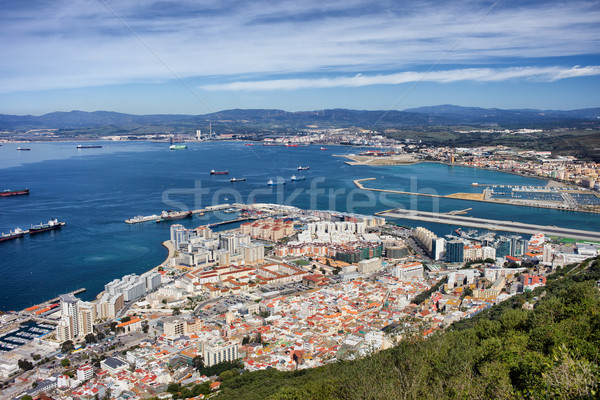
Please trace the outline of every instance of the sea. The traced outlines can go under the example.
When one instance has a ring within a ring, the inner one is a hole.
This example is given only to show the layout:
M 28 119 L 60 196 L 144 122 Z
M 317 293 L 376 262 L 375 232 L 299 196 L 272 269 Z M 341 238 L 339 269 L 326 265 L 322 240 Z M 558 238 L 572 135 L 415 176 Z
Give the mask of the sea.
M 166 210 L 186 210 L 226 203 L 276 203 L 305 208 L 370 214 L 392 208 L 401 208 L 440 212 L 471 208 L 466 215 L 482 218 L 508 220 L 589 230 L 600 230 L 600 215 L 583 213 L 458 200 L 400 195 L 358 190 L 352 181 L 357 179 L 376 178 L 363 184 L 373 187 L 443 195 L 458 192 L 481 192 L 473 183 L 537 186 L 547 184 L 545 180 L 494 171 L 433 163 L 423 163 L 401 166 L 349 166 L 344 158 L 333 156 L 361 152 L 360 148 L 345 146 L 327 146 L 327 150 L 320 150 L 321 146 L 289 147 L 253 145 L 237 142 L 187 142 L 187 150 L 169 150 L 169 143 L 129 141 L 123 142 L 104 141 L 101 148 L 78 149 L 76 142 L 52 142 L 26 144 L 30 151 L 17 151 L 18 143 L 0 145 L 0 190 L 30 188 L 30 195 L 0 198 L 0 232 L 6 233 L 18 227 L 23 229 L 55 218 L 67 224 L 61 229 L 0 243 L 0 311 L 18 310 L 80 288 L 87 288 L 79 297 L 90 301 L 112 280 L 131 273 L 142 273 L 164 261 L 168 251 L 160 244 L 169 238 L 169 228 L 172 223 L 180 223 L 189 228 L 234 218 L 231 213 L 215 212 L 183 220 L 161 223 L 152 222 L 130 225 L 123 221 L 137 215 L 151 215 Z M 450 233 L 456 226 L 396 219 L 399 224 L 425 227 L 442 236 Z M 286 181 L 285 185 L 267 186 L 268 179 Z M 211 175 L 210 170 L 229 171 L 229 175 Z M 244 182 L 230 183 L 231 177 L 246 178 Z M 300 181 L 289 181 L 292 175 L 305 177 Z M 310 168 L 298 171 L 299 166 Z

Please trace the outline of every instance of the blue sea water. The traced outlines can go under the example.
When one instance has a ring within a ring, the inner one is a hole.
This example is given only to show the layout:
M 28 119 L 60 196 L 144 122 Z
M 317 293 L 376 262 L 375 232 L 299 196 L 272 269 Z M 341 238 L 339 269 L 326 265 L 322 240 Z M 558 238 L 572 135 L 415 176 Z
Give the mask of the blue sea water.
M 215 204 L 241 202 L 250 204 L 264 202 L 291 204 L 300 208 L 329 209 L 369 214 L 394 207 L 412 208 L 427 211 L 446 211 L 472 208 L 468 215 L 484 218 L 503 219 L 592 230 L 600 230 L 600 215 L 445 199 L 438 199 L 360 191 L 353 184 L 354 179 L 375 177 L 375 181 L 365 182 L 366 186 L 442 194 L 482 190 L 471 186 L 471 182 L 523 185 L 541 185 L 546 181 L 492 171 L 430 163 L 386 167 L 350 166 L 334 154 L 346 154 L 358 150 L 342 146 L 328 146 L 329 151 L 321 151 L 319 146 L 287 147 L 246 146 L 242 143 L 189 143 L 187 150 L 169 151 L 166 143 L 136 142 L 103 142 L 100 149 L 76 149 L 76 143 L 29 143 L 30 152 L 16 151 L 17 144 L 6 144 L 0 147 L 0 190 L 30 188 L 30 195 L 0 198 L 0 231 L 5 233 L 17 227 L 24 228 L 56 218 L 67 223 L 63 229 L 0 243 L 0 263 L 3 275 L 0 281 L 0 310 L 20 309 L 81 287 L 88 288 L 80 297 L 88 300 L 94 298 L 108 281 L 130 273 L 141 273 L 163 262 L 167 252 L 160 244 L 168 239 L 170 223 L 125 224 L 123 220 L 138 215 L 150 215 L 164 210 L 195 209 Z M 232 218 L 230 214 L 208 213 L 204 216 L 173 222 L 192 227 Z M 399 221 L 404 224 L 425 226 L 441 235 L 450 233 L 449 226 L 411 221 Z M 270 179 L 286 179 L 286 185 L 270 187 L 265 184 Z M 229 171 L 230 175 L 209 175 L 211 169 Z M 305 176 L 307 180 L 290 182 L 291 175 Z M 231 177 L 246 178 L 245 182 L 229 183 Z M 309 170 L 297 171 L 298 165 L 310 166 Z

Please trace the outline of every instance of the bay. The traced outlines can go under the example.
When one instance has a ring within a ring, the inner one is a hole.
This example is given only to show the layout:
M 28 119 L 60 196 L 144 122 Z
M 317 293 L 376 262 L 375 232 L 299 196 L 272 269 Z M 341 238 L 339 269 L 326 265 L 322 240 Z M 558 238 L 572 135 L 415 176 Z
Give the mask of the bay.
M 521 185 L 545 185 L 544 180 L 491 171 L 432 163 L 423 163 L 405 166 L 350 166 L 344 163 L 345 159 L 331 155 L 358 152 L 356 148 L 328 146 L 329 151 L 321 151 L 320 146 L 290 147 L 247 146 L 238 142 L 188 143 L 188 150 L 170 151 L 166 143 L 136 142 L 101 142 L 103 148 L 76 150 L 76 143 L 55 142 L 26 144 L 31 151 L 16 151 L 17 144 L 6 144 L 0 147 L 0 189 L 30 188 L 30 195 L 0 198 L 0 231 L 5 233 L 17 227 L 24 228 L 56 218 L 67 223 L 63 229 L 0 243 L 0 263 L 3 275 L 0 281 L 0 310 L 20 309 L 80 287 L 88 288 L 80 297 L 87 300 L 93 299 L 109 281 L 129 273 L 141 273 L 161 263 L 168 253 L 160 244 L 169 237 L 169 223 L 124 224 L 124 220 L 137 215 L 150 215 L 164 210 L 196 209 L 215 204 L 239 202 L 248 204 L 264 202 L 294 205 L 301 208 L 338 210 L 368 214 L 395 207 L 444 212 L 472 207 L 468 215 L 483 218 L 502 219 L 598 231 L 600 224 L 600 215 L 446 199 L 437 199 L 359 191 L 352 180 L 375 177 L 375 181 L 366 182 L 366 186 L 440 194 L 481 191 L 471 186 L 471 182 Z M 182 223 L 189 228 L 231 218 L 230 214 L 209 213 L 173 223 Z M 411 221 L 399 221 L 408 225 L 427 227 L 440 235 L 450 233 L 449 226 Z M 285 179 L 287 184 L 271 187 L 266 185 L 269 179 Z M 229 175 L 209 175 L 211 169 L 229 171 Z M 290 182 L 291 175 L 303 175 L 307 180 Z M 231 177 L 246 178 L 245 182 L 229 183 Z M 299 165 L 310 166 L 309 170 L 297 171 Z

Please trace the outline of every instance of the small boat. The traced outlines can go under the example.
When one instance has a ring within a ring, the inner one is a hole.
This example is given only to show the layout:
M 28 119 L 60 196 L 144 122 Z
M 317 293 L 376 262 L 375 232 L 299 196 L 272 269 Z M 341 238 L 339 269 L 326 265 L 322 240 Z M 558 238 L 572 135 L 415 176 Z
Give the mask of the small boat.
M 320 150 L 328 150 L 327 147 L 320 147 Z
M 171 150 L 180 150 L 187 149 L 187 145 L 179 145 L 173 144 L 168 148 Z
M 28 148 L 17 147 L 17 150 L 20 151 L 29 151 L 32 149 Z
M 23 236 L 23 235 L 28 232 L 18 228 L 17 227 L 14 231 L 10 231 L 9 234 L 6 234 L 2 233 L 0 237 L 0 242 L 13 239 L 19 238 Z
M 85 149 L 98 148 L 102 148 L 102 145 L 77 145 L 77 149 Z
M 60 222 L 56 219 L 51 219 L 53 220 L 49 220 L 46 224 L 41 223 L 38 225 L 32 225 L 30 229 L 29 228 L 29 233 L 30 235 L 43 232 L 48 231 L 59 229 L 66 224 L 64 223 L 66 222 Z
M 229 171 L 228 170 L 222 171 L 215 171 L 214 169 L 210 171 L 210 175 L 228 175 L 229 173 Z
M 286 183 L 286 182 L 282 180 L 283 181 L 273 181 L 271 178 L 267 183 L 267 185 L 272 186 L 278 185 L 282 185 Z
M 254 146 L 254 143 L 245 143 L 245 146 Z
M 309 170 L 310 167 L 308 166 L 299 166 L 298 165 L 297 170 Z
M 28 195 L 29 193 L 29 189 L 15 190 L 14 190 L 7 189 L 0 192 L 0 197 L 5 197 L 19 195 Z
M 301 181 L 307 179 L 303 176 L 297 176 L 293 175 L 291 178 L 291 181 Z
M 235 178 L 235 177 L 230 179 L 230 182 L 241 182 L 246 181 L 246 178 Z

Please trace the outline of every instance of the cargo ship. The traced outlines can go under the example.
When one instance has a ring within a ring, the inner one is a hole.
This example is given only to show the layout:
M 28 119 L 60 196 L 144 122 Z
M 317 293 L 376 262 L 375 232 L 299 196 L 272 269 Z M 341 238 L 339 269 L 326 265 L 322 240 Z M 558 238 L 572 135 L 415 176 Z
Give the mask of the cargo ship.
M 22 237 L 28 231 L 25 231 L 17 227 L 14 231 L 10 231 L 9 234 L 6 234 L 2 233 L 0 237 L 0 242 L 18 238 Z
M 187 218 L 193 215 L 192 211 L 183 211 L 179 212 L 173 211 L 163 211 L 159 217 L 156 221 L 157 223 L 162 222 Z
M 187 145 L 179 145 L 173 144 L 168 148 L 171 150 L 180 150 L 187 149 Z
M 29 189 L 17 190 L 13 190 L 7 189 L 0 192 L 0 197 L 4 197 L 20 195 L 28 195 L 29 193 Z
M 282 185 L 286 183 L 285 181 L 273 181 L 271 178 L 267 183 L 267 185 L 272 186 L 278 185 Z
M 17 150 L 20 151 L 29 151 L 32 149 L 28 148 L 17 147 Z
M 59 229 L 66 224 L 64 223 L 66 222 L 60 222 L 56 219 L 51 219 L 53 220 L 49 220 L 46 224 L 41 223 L 38 225 L 32 225 L 30 229 L 29 228 L 29 233 L 30 235 L 43 232 L 48 231 Z
M 298 166 L 297 169 L 297 170 L 301 171 L 299 170 L 309 170 L 310 167 L 308 166 Z
M 234 178 L 236 177 L 232 178 L 231 177 L 230 182 L 239 182 L 246 181 L 246 178 Z
M 145 216 L 141 216 L 141 215 L 125 220 L 126 223 L 131 224 L 147 222 L 152 221 L 156 221 L 159 217 L 158 215 L 154 214 L 155 215 Z
M 102 145 L 77 145 L 77 149 L 85 149 L 98 148 L 102 148 Z
M 300 181 L 305 180 L 305 177 L 303 176 L 298 176 L 292 175 L 291 180 L 292 181 Z
M 286 145 L 285 143 L 285 147 L 298 147 L 298 144 L 287 143 Z
M 228 170 L 222 171 L 215 171 L 214 169 L 210 171 L 210 175 L 228 175 L 229 173 L 229 171 Z

